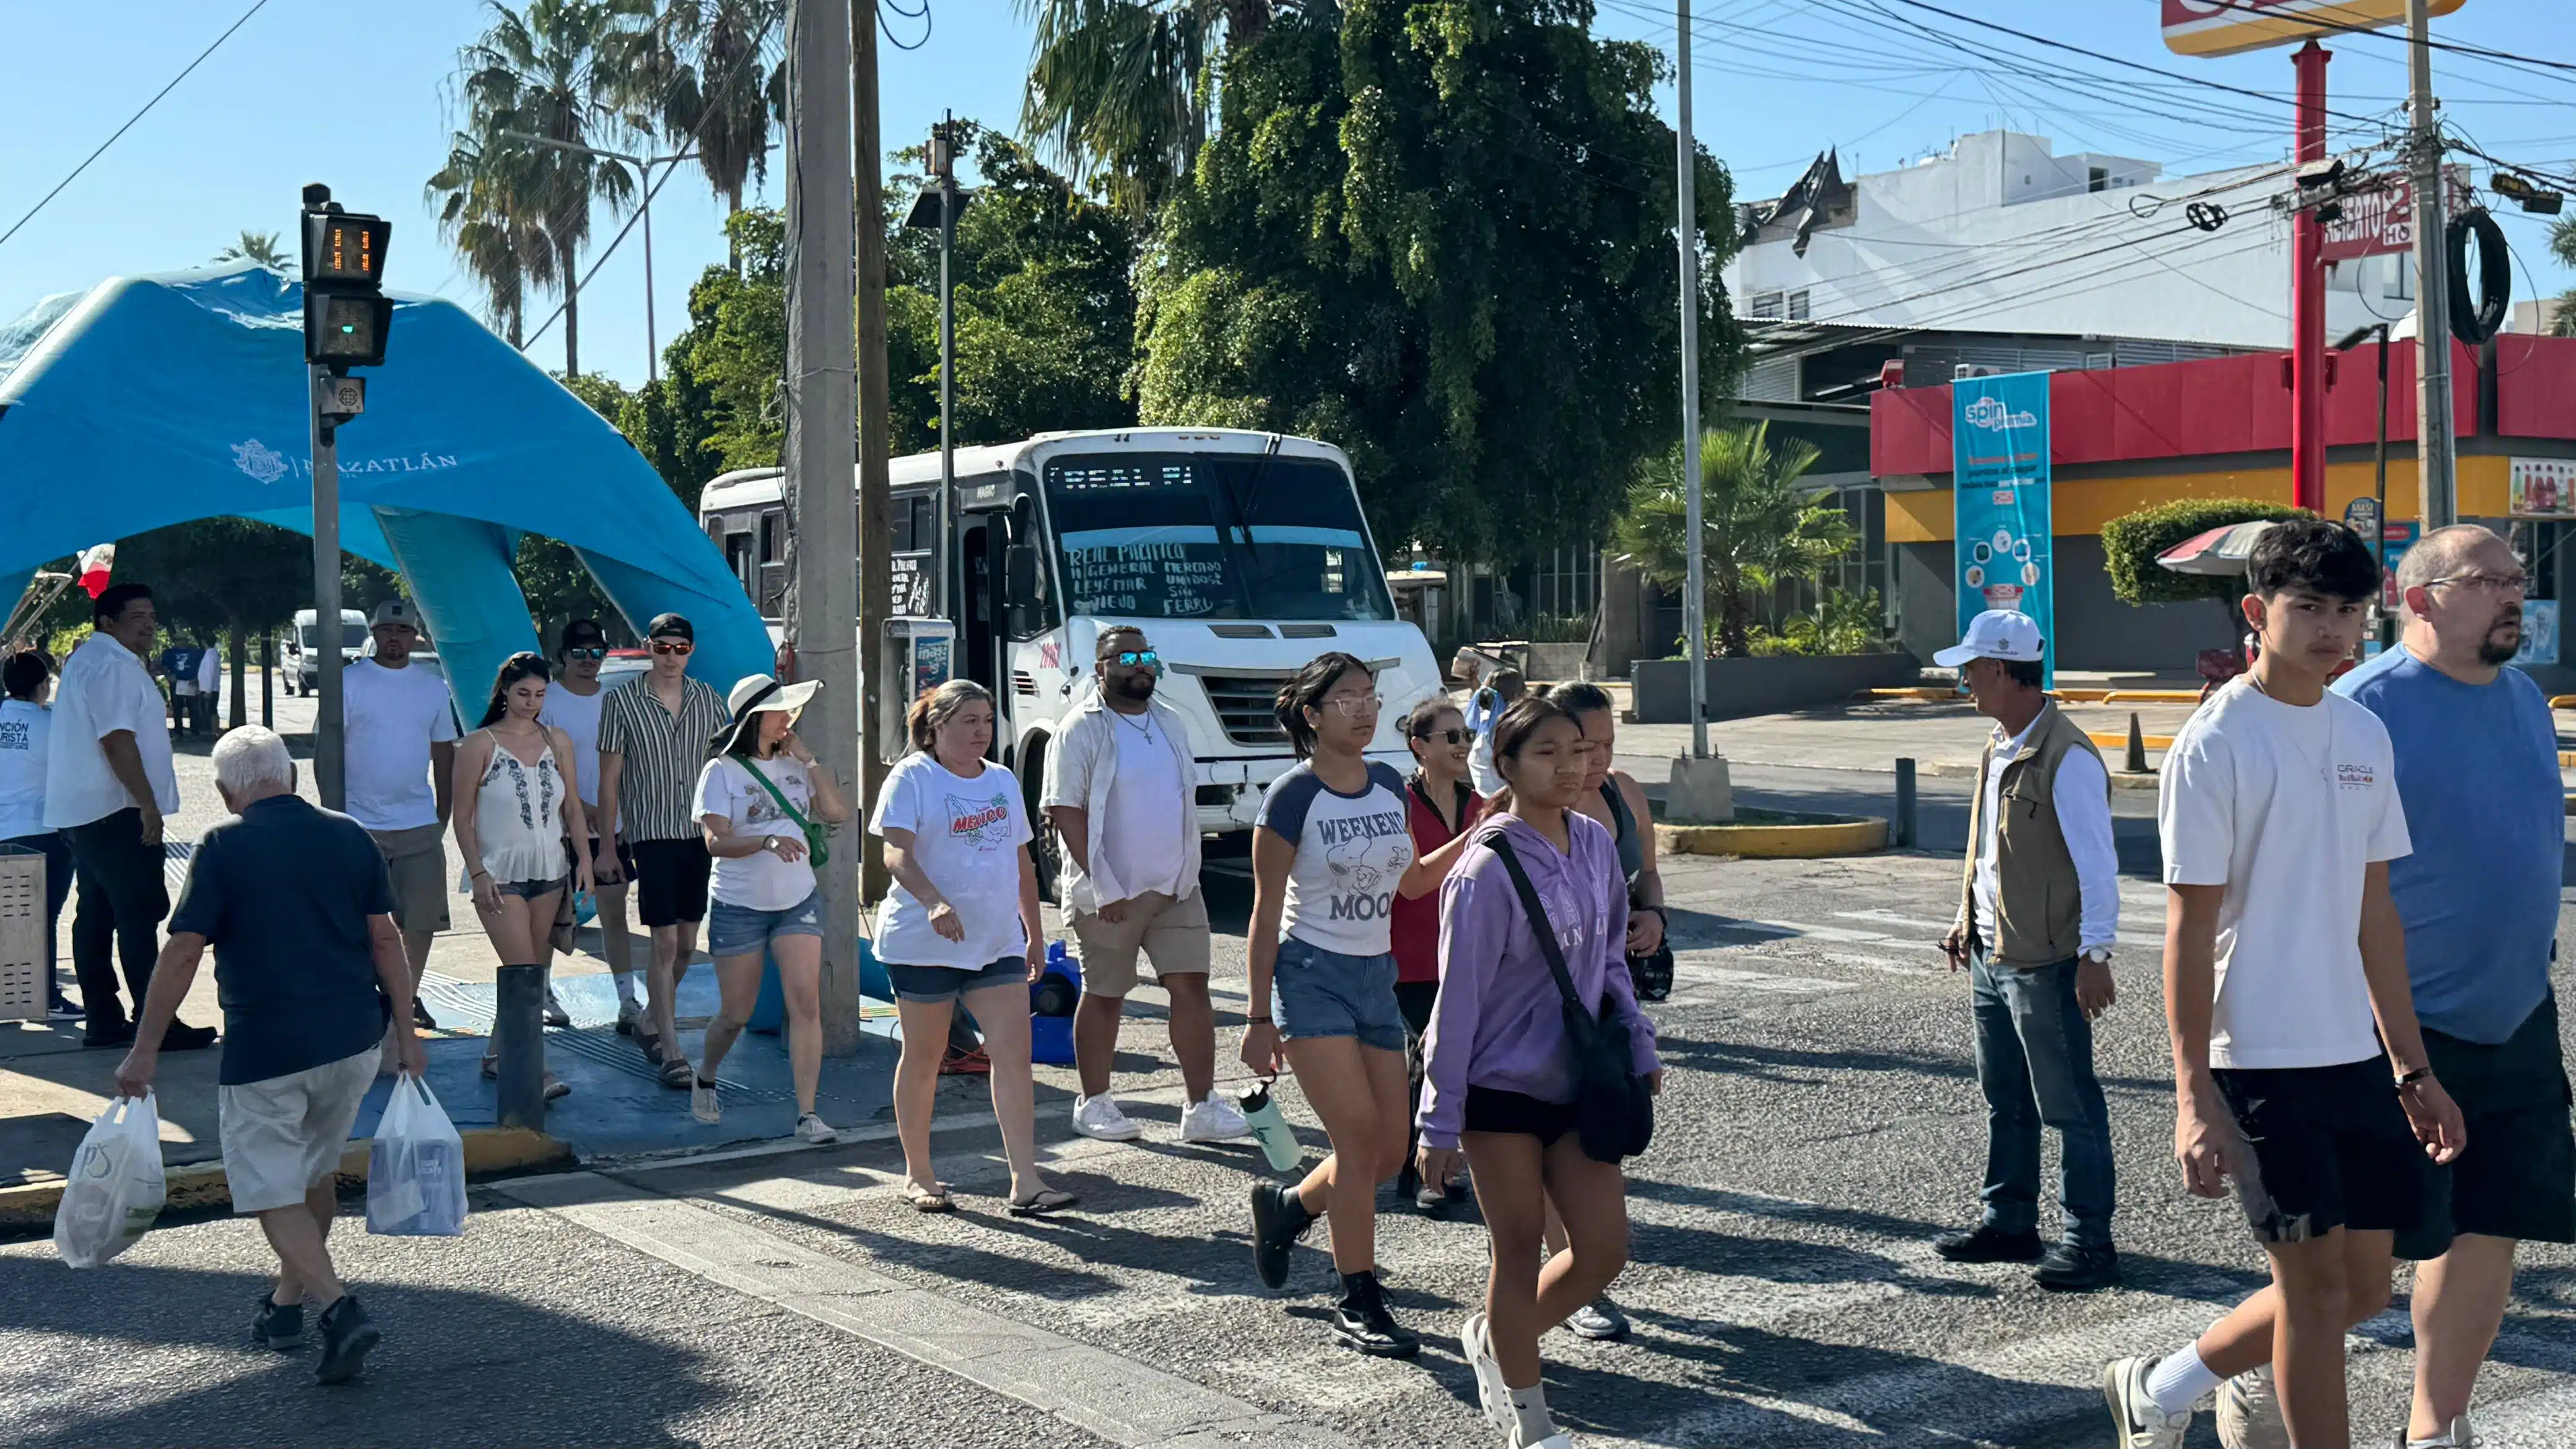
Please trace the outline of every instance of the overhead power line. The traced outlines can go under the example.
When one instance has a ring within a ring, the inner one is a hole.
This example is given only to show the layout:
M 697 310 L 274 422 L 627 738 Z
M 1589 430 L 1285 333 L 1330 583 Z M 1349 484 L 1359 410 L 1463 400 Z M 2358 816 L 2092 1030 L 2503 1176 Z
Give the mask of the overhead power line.
M 265 6 L 268 0 L 256 0 L 249 8 L 74 168 L 0 236 L 2 246 L 158 104 L 168 94 Z

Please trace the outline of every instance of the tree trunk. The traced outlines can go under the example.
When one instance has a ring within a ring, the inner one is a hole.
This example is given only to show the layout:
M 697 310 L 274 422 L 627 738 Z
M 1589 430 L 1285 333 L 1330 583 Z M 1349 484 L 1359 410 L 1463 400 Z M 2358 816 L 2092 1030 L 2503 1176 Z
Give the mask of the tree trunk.
M 247 635 L 242 623 L 236 618 L 229 621 L 228 642 L 231 699 L 227 713 L 228 729 L 238 729 L 246 726 Z
M 578 288 L 574 268 L 568 268 L 564 278 L 565 300 L 564 316 L 565 344 L 565 374 L 568 379 L 579 375 L 578 356 Z

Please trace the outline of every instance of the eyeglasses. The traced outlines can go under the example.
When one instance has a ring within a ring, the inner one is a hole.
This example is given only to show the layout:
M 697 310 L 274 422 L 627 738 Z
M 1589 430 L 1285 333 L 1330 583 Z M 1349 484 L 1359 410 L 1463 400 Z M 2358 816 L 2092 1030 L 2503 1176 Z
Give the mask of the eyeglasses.
M 1365 695 L 1345 695 L 1328 698 L 1323 704 L 1346 717 L 1357 717 L 1377 713 L 1383 705 L 1383 695 L 1373 692 Z
M 2480 573 L 2467 573 L 2427 581 L 2423 586 L 2427 588 L 2455 584 L 2501 593 L 2526 593 L 2530 586 L 2530 576 L 2526 573 L 2499 575 Z
M 1151 649 L 1140 651 L 1122 651 L 1115 655 L 1112 662 L 1121 667 L 1135 667 L 1160 668 L 1159 654 Z
M 566 660 L 577 661 L 603 660 L 608 652 L 604 647 L 575 647 L 564 650 Z
M 1438 740 L 1454 746 L 1466 743 L 1470 737 L 1469 731 L 1459 727 L 1451 727 L 1446 729 L 1430 729 L 1416 735 L 1415 738 L 1426 741 Z
M 651 643 L 651 651 L 656 655 L 675 656 L 687 656 L 693 652 L 693 643 L 681 640 L 656 640 Z

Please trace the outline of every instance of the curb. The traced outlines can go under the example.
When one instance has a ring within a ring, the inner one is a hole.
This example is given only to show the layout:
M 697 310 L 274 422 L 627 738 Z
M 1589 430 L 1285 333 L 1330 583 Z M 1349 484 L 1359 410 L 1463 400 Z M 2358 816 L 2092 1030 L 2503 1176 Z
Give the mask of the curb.
M 495 1127 L 460 1130 L 468 1179 L 542 1168 L 565 1168 L 575 1165 L 575 1157 L 566 1143 L 535 1131 Z M 220 1161 L 182 1164 L 167 1168 L 165 1213 L 175 1210 L 224 1209 L 230 1206 L 228 1183 Z M 64 1190 L 62 1180 L 0 1187 L 0 1231 L 49 1230 Z M 343 1185 L 364 1183 L 367 1177 L 371 1143 L 354 1140 L 344 1150 L 337 1173 Z
M 1658 851 L 1680 854 L 1766 858 L 1822 858 L 1874 853 L 1888 848 L 1889 824 L 1878 818 L 1858 818 L 1814 824 L 1714 825 L 1655 825 Z

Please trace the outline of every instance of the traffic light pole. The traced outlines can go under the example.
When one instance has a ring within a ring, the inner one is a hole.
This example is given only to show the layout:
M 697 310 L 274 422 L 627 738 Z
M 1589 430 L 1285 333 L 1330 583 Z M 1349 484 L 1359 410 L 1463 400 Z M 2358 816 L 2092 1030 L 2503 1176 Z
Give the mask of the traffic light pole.
M 339 491 L 335 421 L 323 410 L 332 372 L 327 365 L 309 364 L 308 407 L 311 418 L 312 462 L 312 549 L 318 689 L 313 761 L 315 789 L 323 807 L 338 811 L 344 807 L 344 744 L 342 698 L 343 656 L 342 555 L 339 532 Z

